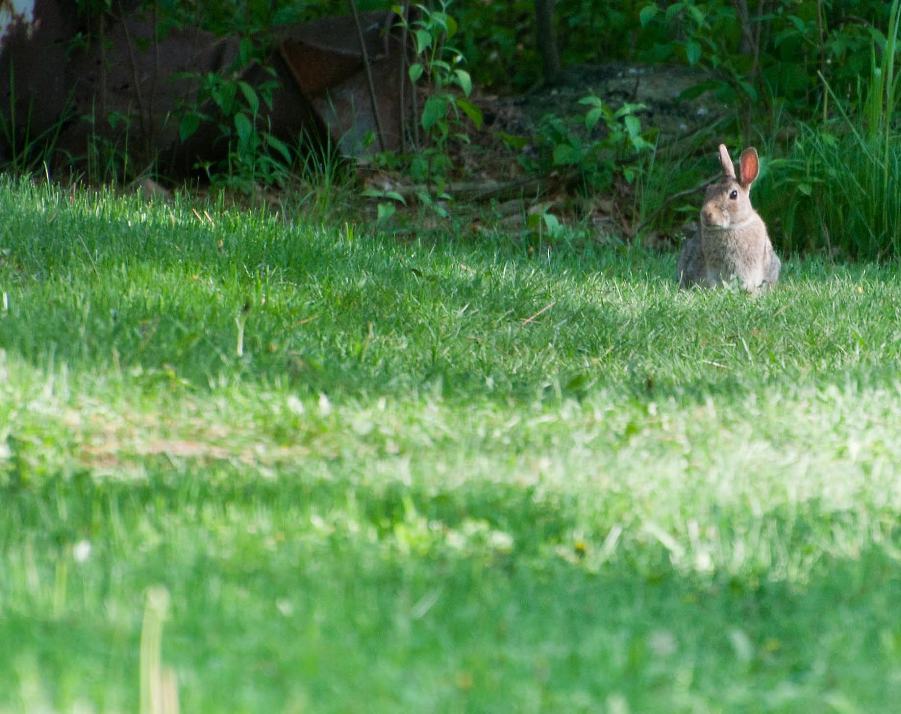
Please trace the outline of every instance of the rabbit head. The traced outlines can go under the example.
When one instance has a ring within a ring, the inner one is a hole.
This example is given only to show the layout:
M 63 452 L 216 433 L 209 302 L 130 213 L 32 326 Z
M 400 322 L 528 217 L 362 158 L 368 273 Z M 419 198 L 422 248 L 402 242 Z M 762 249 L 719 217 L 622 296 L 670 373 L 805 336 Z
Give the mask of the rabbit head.
M 753 147 L 747 148 L 742 152 L 740 159 L 740 172 L 737 178 L 733 163 L 726 147 L 722 144 L 718 147 L 724 175 L 716 182 L 707 187 L 700 217 L 703 227 L 722 230 L 738 228 L 752 220 L 756 215 L 750 201 L 750 189 L 759 172 L 759 159 L 756 151 Z

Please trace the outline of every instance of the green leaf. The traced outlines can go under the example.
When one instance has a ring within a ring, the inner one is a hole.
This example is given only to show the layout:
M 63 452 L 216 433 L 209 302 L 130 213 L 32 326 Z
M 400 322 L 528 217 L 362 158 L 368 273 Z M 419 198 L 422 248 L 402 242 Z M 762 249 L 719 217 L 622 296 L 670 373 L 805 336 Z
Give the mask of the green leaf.
M 629 115 L 624 118 L 624 123 L 628 133 L 633 140 L 638 136 L 640 139 L 641 127 L 641 123 L 639 118 L 633 115 Z
M 648 107 L 643 103 L 636 103 L 626 102 L 618 109 L 615 115 L 616 118 L 620 118 L 624 116 L 634 114 Z
M 411 82 L 416 83 L 420 79 L 424 72 L 424 68 L 422 63 L 414 63 L 409 67 L 408 72 Z
M 225 116 L 230 116 L 233 112 L 235 96 L 237 90 L 236 85 L 232 82 L 221 82 L 212 87 L 210 93 L 213 100 Z
M 433 24 L 439 26 L 442 30 L 446 30 L 447 26 L 448 14 L 444 12 L 440 11 L 432 11 L 429 16 Z
M 641 133 L 641 123 L 639 118 L 632 115 L 625 117 L 624 122 L 629 138 L 631 144 L 635 150 L 640 151 L 645 149 L 652 148 L 653 145 L 644 138 Z
M 462 69 L 456 69 L 455 74 L 458 83 L 465 96 L 470 96 L 472 89 L 472 81 L 468 72 Z
M 287 145 L 279 139 L 270 133 L 266 133 L 266 143 L 281 155 L 280 156 L 284 159 L 286 163 L 290 163 L 292 160 L 291 153 Z
M 395 191 L 387 190 L 381 190 L 373 188 L 363 190 L 362 195 L 366 197 L 384 199 L 386 198 L 401 204 L 406 205 L 406 201 L 402 194 Z
M 421 54 L 431 47 L 433 41 L 432 36 L 428 31 L 421 29 L 417 29 L 414 33 L 417 49 L 417 54 Z
M 800 18 L 794 15 L 788 15 L 787 18 L 794 26 L 798 32 L 802 35 L 806 34 L 807 27 L 805 22 Z
M 469 101 L 461 98 L 456 103 L 459 108 L 470 120 L 476 129 L 481 129 L 483 124 L 483 115 L 480 109 Z
M 645 5 L 639 13 L 640 25 L 645 28 L 651 20 L 659 13 L 659 7 L 655 4 Z
M 687 40 L 684 45 L 686 54 L 686 58 L 690 66 L 691 65 L 696 65 L 701 56 L 701 46 L 696 40 Z
M 676 15 L 680 13 L 684 5 L 684 2 L 676 2 L 671 5 L 667 8 L 666 15 L 666 20 L 672 20 Z
M 506 145 L 512 149 L 517 150 L 521 150 L 529 145 L 530 141 L 528 137 L 524 136 L 511 134 L 498 130 L 497 135 L 504 143 Z
M 239 81 L 238 85 L 247 102 L 251 112 L 251 114 L 256 115 L 259 109 L 259 99 L 256 91 L 250 84 L 245 81 Z
M 694 99 L 711 90 L 720 87 L 720 81 L 716 80 L 705 80 L 689 87 L 679 94 L 677 98 L 681 101 Z
M 595 95 L 588 95 L 578 100 L 578 104 L 585 106 L 599 107 L 603 107 L 604 105 L 603 101 Z
M 688 10 L 692 17 L 698 27 L 704 26 L 705 22 L 705 15 L 703 10 L 699 7 L 695 5 L 687 6 Z
M 446 35 L 448 39 L 452 38 L 456 34 L 458 30 L 458 22 L 453 16 L 447 15 L 446 18 Z
M 595 107 L 588 112 L 585 117 L 585 126 L 589 129 L 593 129 L 604 115 L 604 109 L 601 107 Z
M 748 97 L 753 100 L 757 101 L 758 95 L 756 88 L 750 83 L 745 80 L 739 80 L 739 84 L 741 88 Z
M 194 112 L 192 112 L 182 117 L 179 126 L 179 139 L 183 142 L 192 136 L 196 132 L 200 125 L 201 119 L 200 115 Z
M 393 203 L 385 202 L 383 203 L 379 203 L 377 207 L 377 221 L 380 223 L 387 221 L 396 213 L 396 208 Z
M 554 215 L 550 213 L 544 213 L 542 216 L 543 222 L 549 236 L 555 238 L 560 236 L 563 231 L 563 227 L 558 218 Z
M 242 111 L 234 115 L 234 124 L 240 143 L 248 143 L 254 130 L 251 121 Z
M 253 43 L 249 36 L 245 36 L 240 39 L 239 46 L 239 64 L 243 67 L 251 63 L 253 58 L 254 50 Z
M 446 117 L 448 108 L 448 98 L 444 95 L 432 95 L 427 99 L 422 112 L 421 122 L 423 129 L 428 130 L 434 126 L 438 121 Z
M 559 144 L 554 147 L 553 156 L 553 161 L 555 165 L 571 165 L 578 164 L 581 158 L 581 152 L 575 147 L 569 144 Z

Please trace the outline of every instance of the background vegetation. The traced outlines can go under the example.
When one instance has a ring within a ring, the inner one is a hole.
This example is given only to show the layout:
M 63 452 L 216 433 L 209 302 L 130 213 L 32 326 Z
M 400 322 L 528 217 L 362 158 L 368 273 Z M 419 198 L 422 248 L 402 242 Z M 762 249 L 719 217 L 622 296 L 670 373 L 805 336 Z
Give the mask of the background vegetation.
M 537 177 L 575 169 L 577 193 L 612 193 L 641 237 L 649 231 L 672 236 L 695 213 L 698 196 L 690 191 L 710 176 L 710 145 L 724 139 L 730 146 L 756 144 L 765 158 L 757 204 L 775 232 L 777 247 L 784 252 L 813 251 L 844 258 L 888 259 L 899 256 L 901 212 L 899 177 L 899 2 L 806 0 L 731 0 L 611 3 L 587 0 L 551 1 L 562 70 L 555 82 L 577 81 L 586 66 L 607 62 L 684 64 L 698 70 L 698 80 L 685 94 L 686 98 L 703 94 L 725 107 L 725 121 L 718 124 L 717 137 L 658 136 L 653 115 L 640 105 L 620 105 L 623 100 L 600 98 L 611 107 L 601 122 L 603 107 L 580 130 L 567 115 L 549 114 L 528 136 L 501 136 L 510 148 L 510 161 L 520 160 Z M 468 171 L 455 165 L 455 146 L 484 130 L 478 99 L 470 101 L 469 93 L 535 90 L 543 83 L 534 0 L 465 3 L 444 0 L 420 6 L 424 16 L 414 29 L 430 38 L 428 49 L 416 37 L 420 85 L 433 93 L 420 117 L 424 128 L 421 145 L 409 156 L 385 156 L 375 163 L 433 187 L 417 199 L 446 219 L 447 181 Z M 152 4 L 162 30 L 176 26 L 200 26 L 220 34 L 238 34 L 248 42 L 241 63 L 264 57 L 268 31 L 279 25 L 349 11 L 347 2 L 203 0 L 155 0 Z M 315 178 L 325 167 L 331 187 L 336 174 L 331 160 L 313 162 L 291 155 L 292 147 L 271 144 L 262 125 L 236 134 L 230 120 L 221 127 L 235 147 L 227 164 L 211 167 L 213 181 L 245 189 L 262 183 L 284 186 L 294 177 Z M 207 79 L 214 100 L 222 94 L 242 96 L 228 79 Z M 117 11 L 117 4 L 82 0 L 82 11 L 88 16 Z M 399 195 L 371 194 L 380 199 L 380 216 L 393 216 Z M 390 0 L 357 0 L 360 11 L 400 7 Z M 538 155 L 516 158 L 522 146 L 536 146 Z M 248 113 L 241 102 L 228 104 L 226 113 Z M 579 211 L 552 220 L 580 221 Z M 462 82 L 449 66 L 466 75 Z

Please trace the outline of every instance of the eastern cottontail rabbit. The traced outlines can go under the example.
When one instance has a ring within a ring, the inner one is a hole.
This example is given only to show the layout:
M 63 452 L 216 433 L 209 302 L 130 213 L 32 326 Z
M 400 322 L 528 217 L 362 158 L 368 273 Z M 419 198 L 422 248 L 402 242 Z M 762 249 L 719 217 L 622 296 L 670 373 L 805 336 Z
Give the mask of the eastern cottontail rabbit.
M 782 264 L 772 248 L 764 222 L 751 205 L 750 189 L 759 172 L 759 160 L 755 148 L 746 148 L 740 156 L 740 176 L 736 178 L 735 169 L 726 147 L 720 144 L 719 151 L 724 176 L 707 188 L 700 215 L 698 235 L 684 242 L 678 261 L 677 276 L 681 288 L 694 286 L 711 287 L 737 280 L 741 287 L 750 292 L 757 293 L 767 289 L 777 282 Z

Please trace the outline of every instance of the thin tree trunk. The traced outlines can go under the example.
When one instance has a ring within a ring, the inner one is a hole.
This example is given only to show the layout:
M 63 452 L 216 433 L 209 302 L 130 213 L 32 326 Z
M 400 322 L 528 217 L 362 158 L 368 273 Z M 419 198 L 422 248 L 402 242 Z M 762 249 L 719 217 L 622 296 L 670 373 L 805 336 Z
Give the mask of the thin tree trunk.
M 554 23 L 554 8 L 557 0 L 535 0 L 536 24 L 536 33 L 538 49 L 542 59 L 544 80 L 545 84 L 552 85 L 558 83 L 560 76 L 561 66 Z
M 750 14 L 747 0 L 733 0 L 740 25 L 741 32 L 740 53 L 749 56 L 753 56 L 754 50 L 754 33 L 751 24 Z

